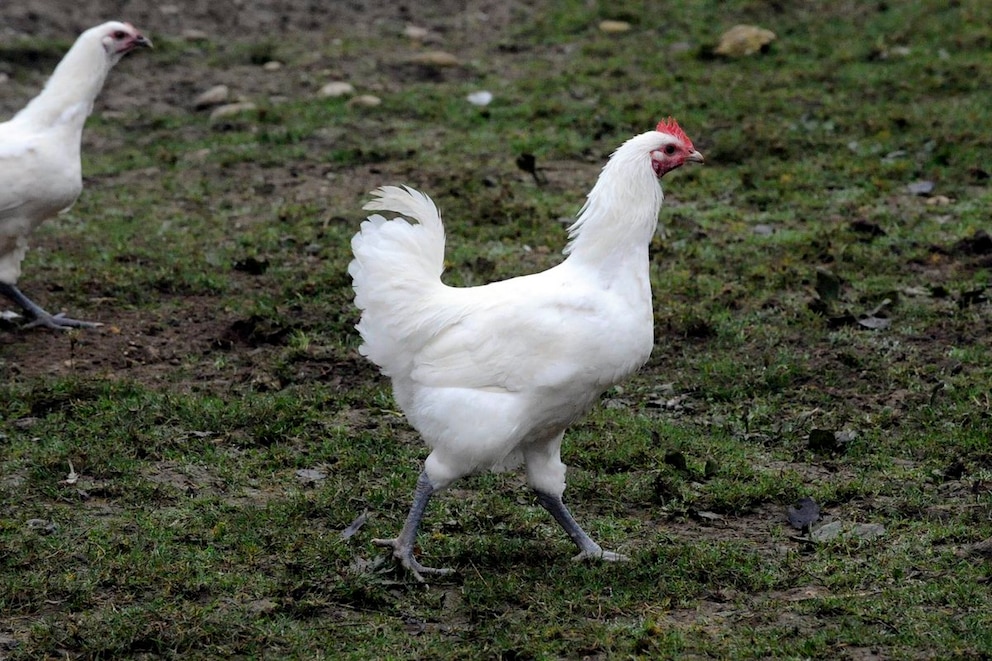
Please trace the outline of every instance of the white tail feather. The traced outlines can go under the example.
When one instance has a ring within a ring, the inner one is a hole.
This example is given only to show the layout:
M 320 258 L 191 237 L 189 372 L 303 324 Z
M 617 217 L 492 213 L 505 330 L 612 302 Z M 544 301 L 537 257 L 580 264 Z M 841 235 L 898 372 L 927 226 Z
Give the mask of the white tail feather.
M 379 366 L 385 375 L 394 376 L 405 370 L 410 359 L 410 342 L 425 329 L 417 327 L 418 320 L 423 320 L 423 305 L 442 284 L 440 278 L 443 268 L 445 238 L 441 219 L 436 206 L 428 196 L 413 189 L 388 186 L 373 190 L 374 198 L 363 207 L 367 210 L 390 211 L 401 214 L 418 221 L 415 225 L 402 216 L 389 220 L 378 214 L 370 215 L 352 240 L 354 259 L 348 268 L 356 295 L 355 304 L 363 313 L 357 328 L 364 342 L 359 351 Z

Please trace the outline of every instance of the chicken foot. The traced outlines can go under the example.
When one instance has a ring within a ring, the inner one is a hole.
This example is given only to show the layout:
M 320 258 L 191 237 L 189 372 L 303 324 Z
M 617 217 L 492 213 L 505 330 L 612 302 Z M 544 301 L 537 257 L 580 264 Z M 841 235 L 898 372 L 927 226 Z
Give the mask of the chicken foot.
M 398 536 L 394 538 L 372 540 L 375 545 L 392 548 L 394 558 L 400 562 L 404 568 L 410 571 L 419 582 L 425 582 L 424 574 L 441 575 L 451 574 L 454 570 L 446 568 L 437 568 L 425 567 L 414 558 L 413 553 L 417 532 L 427 506 L 430 499 L 435 490 L 426 473 L 422 472 L 419 477 L 410 511 L 402 529 Z
M 89 322 L 72 319 L 67 317 L 62 313 L 52 315 L 40 307 L 18 289 L 14 284 L 0 283 L 0 293 L 18 305 L 29 315 L 34 319 L 25 328 L 40 326 L 55 330 L 60 330 L 70 328 L 93 328 L 103 325 L 96 322 Z
M 605 550 L 590 538 L 577 522 L 564 504 L 560 496 L 550 494 L 535 490 L 538 501 L 552 516 L 580 549 L 580 553 L 572 558 L 575 562 L 590 559 L 599 559 L 605 561 L 625 561 L 630 558 L 622 554 Z

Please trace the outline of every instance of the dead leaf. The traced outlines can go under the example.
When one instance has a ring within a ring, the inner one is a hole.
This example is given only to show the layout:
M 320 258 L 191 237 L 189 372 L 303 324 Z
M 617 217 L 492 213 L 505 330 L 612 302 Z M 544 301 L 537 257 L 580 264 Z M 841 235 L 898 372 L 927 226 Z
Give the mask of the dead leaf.
M 345 529 L 342 532 L 340 536 L 342 540 L 346 540 L 355 535 L 366 522 L 368 517 L 367 512 L 363 512 Z
M 302 481 L 307 482 L 316 482 L 324 480 L 327 476 L 326 473 L 316 469 L 297 469 L 295 473 L 296 477 Z
M 854 526 L 845 536 L 847 538 L 854 538 L 868 540 L 875 539 L 885 534 L 885 528 L 882 524 L 866 523 L 862 523 Z
M 810 541 L 823 542 L 832 540 L 840 536 L 843 529 L 843 524 L 839 521 L 833 521 L 822 526 L 811 532 L 809 536 Z
M 796 506 L 788 506 L 786 511 L 788 522 L 795 528 L 801 530 L 808 530 L 810 526 L 818 520 L 820 516 L 820 506 L 810 497 L 805 497 L 796 502 Z
M 857 322 L 859 326 L 873 330 L 883 330 L 887 328 L 891 325 L 891 319 L 881 317 L 867 316 L 868 317 L 859 318 Z
M 924 196 L 929 196 L 935 188 L 935 183 L 932 181 L 925 181 L 918 181 L 907 185 L 907 191 L 913 195 Z
M 884 526 L 880 524 L 868 523 L 856 524 L 848 528 L 843 521 L 832 521 L 811 532 L 808 539 L 815 542 L 825 542 L 840 538 L 845 539 L 872 540 L 882 536 L 886 531 Z
M 26 525 L 29 529 L 34 530 L 43 535 L 48 535 L 54 533 L 58 530 L 58 524 L 48 520 L 34 518 L 36 519 L 30 519 L 26 521 Z
M 716 522 L 721 521 L 725 518 L 721 515 L 713 512 L 705 511 L 693 511 L 692 513 L 701 520 L 711 522 Z

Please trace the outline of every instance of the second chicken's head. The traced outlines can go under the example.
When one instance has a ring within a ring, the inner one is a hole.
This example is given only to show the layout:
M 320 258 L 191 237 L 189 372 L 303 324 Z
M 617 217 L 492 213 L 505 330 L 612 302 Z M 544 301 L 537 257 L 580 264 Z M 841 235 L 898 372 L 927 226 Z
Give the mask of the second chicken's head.
M 115 62 L 129 52 L 139 47 L 151 47 L 151 41 L 144 36 L 131 23 L 112 21 L 99 26 L 101 34 L 101 41 L 108 56 Z

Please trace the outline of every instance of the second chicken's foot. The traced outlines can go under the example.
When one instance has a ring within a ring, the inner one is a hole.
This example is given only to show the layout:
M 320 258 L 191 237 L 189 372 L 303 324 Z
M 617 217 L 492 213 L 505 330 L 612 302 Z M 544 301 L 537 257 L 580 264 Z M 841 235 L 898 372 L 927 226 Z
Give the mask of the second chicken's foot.
M 53 315 L 46 313 L 43 315 L 35 315 L 34 320 L 24 326 L 26 328 L 43 327 L 55 330 L 65 330 L 71 328 L 95 328 L 104 325 L 98 322 L 90 322 L 78 320 L 66 317 L 63 312 Z
M 0 295 L 4 295 L 13 302 L 19 305 L 33 320 L 24 327 L 26 328 L 43 327 L 55 330 L 62 330 L 70 328 L 94 328 L 103 325 L 96 322 L 87 322 L 66 317 L 64 313 L 60 313 L 53 315 L 47 312 L 24 294 L 14 285 L 6 283 L 0 283 Z

